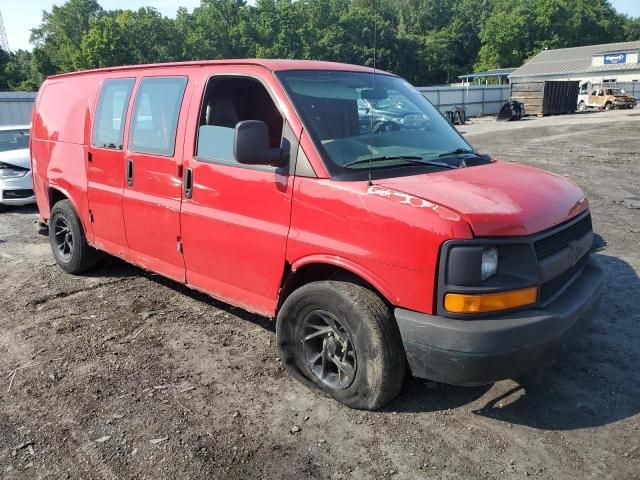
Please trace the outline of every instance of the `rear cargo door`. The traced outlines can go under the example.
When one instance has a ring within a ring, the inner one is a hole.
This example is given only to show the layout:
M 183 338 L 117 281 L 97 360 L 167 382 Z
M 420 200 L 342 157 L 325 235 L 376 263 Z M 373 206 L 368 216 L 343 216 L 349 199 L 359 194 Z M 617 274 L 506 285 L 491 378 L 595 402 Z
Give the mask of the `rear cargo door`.
M 180 209 L 182 197 L 181 163 L 183 142 L 176 139 L 182 138 L 184 129 L 180 126 L 181 110 L 187 110 L 183 107 L 183 99 L 188 97 L 186 76 L 154 76 L 141 78 L 136 92 L 127 140 L 124 178 L 125 182 L 123 208 L 126 234 L 129 251 L 129 260 L 136 264 L 181 282 L 185 282 L 185 272 L 180 237 Z

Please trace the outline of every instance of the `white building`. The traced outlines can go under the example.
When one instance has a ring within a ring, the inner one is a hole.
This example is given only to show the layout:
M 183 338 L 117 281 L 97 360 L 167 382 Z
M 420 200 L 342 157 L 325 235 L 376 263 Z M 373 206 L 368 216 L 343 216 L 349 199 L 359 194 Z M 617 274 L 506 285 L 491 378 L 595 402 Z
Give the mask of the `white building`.
M 581 85 L 613 83 L 636 84 L 634 90 L 640 90 L 640 41 L 585 46 L 542 51 L 530 60 L 510 74 L 511 82 L 519 82 L 553 80 L 578 80 Z

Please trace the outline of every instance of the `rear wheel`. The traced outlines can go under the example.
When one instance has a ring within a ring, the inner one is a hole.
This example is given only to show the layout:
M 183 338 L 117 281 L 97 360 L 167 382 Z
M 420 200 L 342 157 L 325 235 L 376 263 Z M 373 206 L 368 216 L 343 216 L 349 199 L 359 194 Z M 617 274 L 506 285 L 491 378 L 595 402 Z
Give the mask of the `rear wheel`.
M 326 394 L 352 408 L 373 410 L 379 408 L 397 396 L 402 385 L 405 371 L 405 355 L 399 331 L 391 310 L 378 295 L 363 286 L 341 281 L 321 281 L 305 285 L 292 293 L 283 304 L 277 319 L 278 348 L 284 365 L 293 375 L 305 384 Z
M 69 200 L 61 200 L 55 204 L 51 211 L 49 226 L 49 238 L 54 258 L 59 266 L 68 273 L 77 274 L 94 267 L 101 258 L 101 253 L 93 248 L 88 244 L 79 218 L 73 206 Z

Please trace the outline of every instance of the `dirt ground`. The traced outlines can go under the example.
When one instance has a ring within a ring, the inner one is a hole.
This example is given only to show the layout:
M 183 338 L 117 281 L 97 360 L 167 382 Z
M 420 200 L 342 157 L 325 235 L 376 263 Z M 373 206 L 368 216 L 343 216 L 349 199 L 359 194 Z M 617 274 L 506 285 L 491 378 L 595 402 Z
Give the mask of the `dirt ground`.
M 522 380 L 475 388 L 454 387 L 410 379 L 399 398 L 379 413 L 353 411 L 307 390 L 284 372 L 277 358 L 273 323 L 222 304 L 112 258 L 87 276 L 68 276 L 54 264 L 46 238 L 35 234 L 35 208 L 12 209 L 0 216 L 0 478 L 74 478 L 93 479 L 150 478 L 289 479 L 560 478 L 640 479 L 640 213 L 640 111 L 616 111 L 527 120 L 509 125 L 479 120 L 460 128 L 477 148 L 504 160 L 534 165 L 574 179 L 591 199 L 595 229 L 608 244 L 600 256 L 608 278 L 600 316 L 569 358 Z

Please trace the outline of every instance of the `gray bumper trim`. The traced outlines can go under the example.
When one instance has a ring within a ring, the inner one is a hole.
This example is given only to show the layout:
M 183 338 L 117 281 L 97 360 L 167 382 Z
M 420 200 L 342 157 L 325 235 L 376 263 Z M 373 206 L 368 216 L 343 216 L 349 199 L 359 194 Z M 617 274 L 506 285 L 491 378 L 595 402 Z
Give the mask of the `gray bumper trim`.
M 447 383 L 466 384 L 485 383 L 505 378 L 505 374 L 525 373 L 507 369 L 503 372 L 496 371 L 494 376 L 484 368 L 479 378 L 474 378 L 473 362 L 495 364 L 498 357 L 501 362 L 517 361 L 529 370 L 534 369 L 569 340 L 566 336 L 576 336 L 581 329 L 578 324 L 586 322 L 597 308 L 603 287 L 603 272 L 596 259 L 591 255 L 588 263 L 582 273 L 560 297 L 543 309 L 526 310 L 485 319 L 461 320 L 419 313 L 397 308 L 395 314 L 413 374 L 420 377 L 433 379 Z M 533 351 L 544 352 L 543 358 L 531 366 L 531 361 L 522 362 L 520 357 L 526 352 L 533 355 Z M 429 364 L 429 356 L 437 357 L 438 368 L 434 369 Z M 455 369 L 465 369 L 464 379 L 460 380 Z M 447 382 L 447 378 L 459 380 Z

